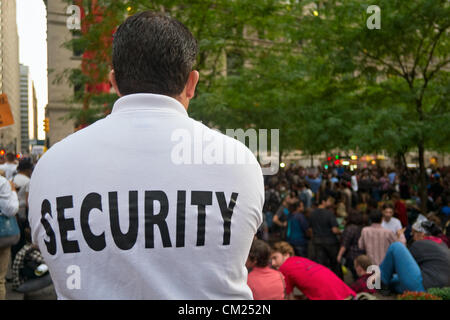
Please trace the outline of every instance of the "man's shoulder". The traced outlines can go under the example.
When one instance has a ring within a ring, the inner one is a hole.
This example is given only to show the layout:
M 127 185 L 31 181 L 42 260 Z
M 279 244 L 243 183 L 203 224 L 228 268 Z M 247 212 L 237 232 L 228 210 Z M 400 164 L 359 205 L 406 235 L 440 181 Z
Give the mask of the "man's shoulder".
M 398 218 L 394 217 L 391 218 L 394 223 L 400 223 L 400 220 Z
M 59 162 L 61 158 L 70 159 L 70 153 L 76 154 L 75 153 L 79 154 L 86 151 L 85 147 L 91 142 L 94 135 L 99 134 L 95 131 L 97 131 L 100 124 L 104 123 L 105 119 L 101 119 L 85 128 L 77 131 L 65 137 L 59 141 L 53 144 L 42 156 L 39 160 L 35 168 L 35 171 L 41 163 L 46 163 L 55 160 Z
M 377 229 L 371 226 L 366 226 L 362 228 L 361 233 L 361 234 L 365 234 L 372 231 L 372 230 Z
M 18 173 L 18 174 L 14 176 L 13 181 L 16 185 L 22 186 L 29 182 L 30 180 L 30 178 L 20 173 Z
M 245 132 L 241 132 L 237 130 L 228 130 L 224 133 L 218 129 L 209 127 L 200 121 L 188 117 L 184 119 L 188 125 L 180 129 L 180 135 L 183 130 L 188 134 L 193 135 L 192 138 L 197 139 L 201 139 L 202 143 L 209 146 L 215 145 L 216 147 L 220 147 L 224 152 L 229 153 L 234 152 L 235 155 L 242 155 L 246 157 L 246 159 L 250 160 L 250 164 L 254 164 L 256 162 L 256 158 L 251 151 L 241 140 L 245 140 Z M 245 164 L 249 163 L 247 160 Z

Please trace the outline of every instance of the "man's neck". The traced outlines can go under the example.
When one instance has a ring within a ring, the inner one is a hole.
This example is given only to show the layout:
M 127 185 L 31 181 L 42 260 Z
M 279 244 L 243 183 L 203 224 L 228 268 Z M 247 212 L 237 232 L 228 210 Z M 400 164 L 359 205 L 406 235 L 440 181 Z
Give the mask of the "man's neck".
M 380 227 L 381 226 L 381 222 L 377 222 L 379 223 L 372 223 L 371 226 L 374 227 Z

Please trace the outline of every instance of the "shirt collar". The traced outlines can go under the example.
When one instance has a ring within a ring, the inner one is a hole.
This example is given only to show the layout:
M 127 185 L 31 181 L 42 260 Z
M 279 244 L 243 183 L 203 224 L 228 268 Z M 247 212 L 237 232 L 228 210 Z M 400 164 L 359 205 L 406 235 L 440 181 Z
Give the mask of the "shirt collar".
M 128 112 L 147 110 L 152 110 L 172 112 L 177 112 L 182 115 L 188 116 L 187 112 L 183 105 L 177 100 L 171 97 L 164 95 L 144 93 L 140 93 L 138 94 L 132 94 L 124 96 L 120 98 L 115 102 L 111 113 Z
M 380 223 L 372 223 L 371 226 L 377 228 L 382 228 L 382 224 Z

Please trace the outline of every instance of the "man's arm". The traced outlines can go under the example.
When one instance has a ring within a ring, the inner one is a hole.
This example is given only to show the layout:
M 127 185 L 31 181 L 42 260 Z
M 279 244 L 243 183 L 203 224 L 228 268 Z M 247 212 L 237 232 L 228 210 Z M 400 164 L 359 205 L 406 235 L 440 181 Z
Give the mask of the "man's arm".
M 397 236 L 397 241 L 399 241 L 406 245 L 406 241 L 407 242 L 405 237 L 404 232 L 406 228 L 401 228 L 403 229 L 399 229 L 396 234 Z
M 282 222 L 282 220 L 281 222 L 278 216 L 278 214 L 277 214 L 275 215 L 274 215 L 273 219 L 273 223 L 274 223 L 279 226 L 282 227 L 286 227 L 287 225 L 287 221 Z
M 278 209 L 273 218 L 272 222 L 281 227 L 286 227 L 287 225 L 287 221 L 281 221 L 280 219 L 284 214 L 284 210 L 285 208 L 282 204 Z
M 358 241 L 358 245 L 359 249 L 365 250 L 365 245 L 364 241 L 365 235 L 364 228 L 361 233 L 361 235 Z
M 338 223 L 336 217 L 333 213 L 329 212 L 329 219 L 332 233 L 334 233 L 336 235 L 340 234 L 341 232 L 338 227 L 339 224 Z
M 337 262 L 340 263 L 341 263 L 342 258 L 346 250 L 345 246 L 341 246 L 339 252 L 337 256 Z
M 333 233 L 337 235 L 341 233 L 340 229 L 337 227 L 332 227 L 331 230 Z

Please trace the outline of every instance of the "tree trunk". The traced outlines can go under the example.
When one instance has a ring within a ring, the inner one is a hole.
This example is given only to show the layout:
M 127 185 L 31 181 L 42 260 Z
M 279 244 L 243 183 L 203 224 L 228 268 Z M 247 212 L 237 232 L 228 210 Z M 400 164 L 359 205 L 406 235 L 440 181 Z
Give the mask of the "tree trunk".
M 421 208 L 422 214 L 427 214 L 427 201 L 428 195 L 427 197 L 426 175 L 425 160 L 424 162 L 425 154 L 425 147 L 424 134 L 425 133 L 421 132 L 418 141 L 419 165 L 419 193 L 421 201 Z M 424 121 L 424 115 L 422 107 L 422 96 L 416 100 L 416 110 L 418 114 L 420 122 Z
M 420 139 L 418 143 L 419 161 L 419 193 L 421 201 L 421 208 L 422 214 L 426 214 L 427 212 L 427 202 L 428 196 L 427 197 L 426 175 L 426 171 L 424 157 L 425 152 L 424 143 L 422 139 Z
M 399 150 L 395 156 L 395 161 L 394 161 L 397 172 L 403 172 L 403 165 L 402 154 Z

